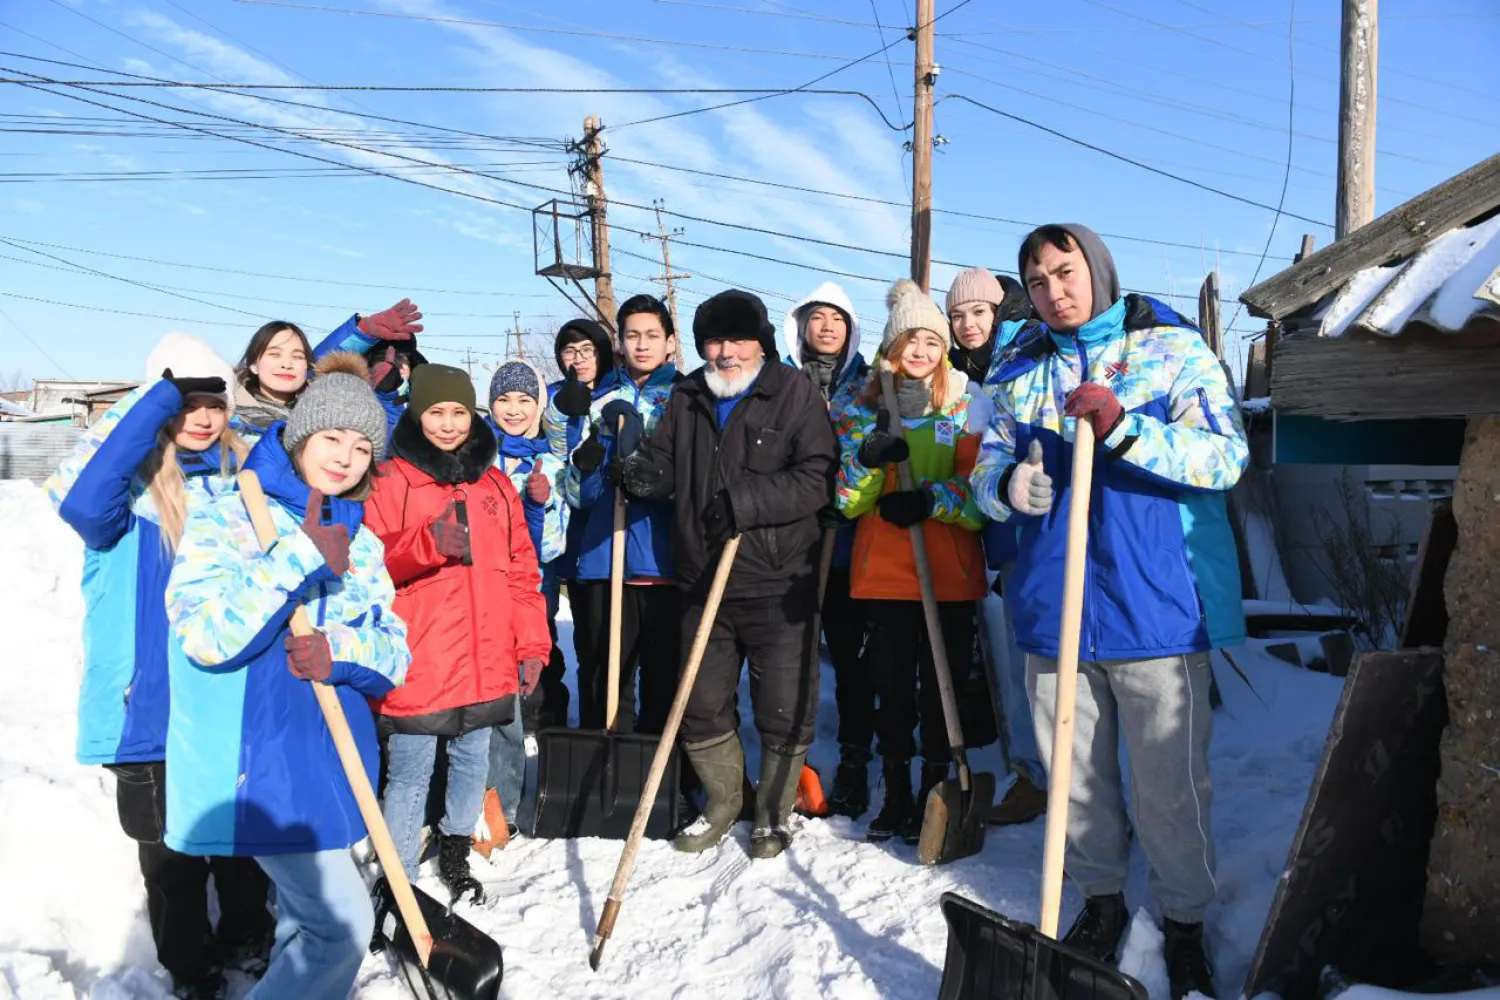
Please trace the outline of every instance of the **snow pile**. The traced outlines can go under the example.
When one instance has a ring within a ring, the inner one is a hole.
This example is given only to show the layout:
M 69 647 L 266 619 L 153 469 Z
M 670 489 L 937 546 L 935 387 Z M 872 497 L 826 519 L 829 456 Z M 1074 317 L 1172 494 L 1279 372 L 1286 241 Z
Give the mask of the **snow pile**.
M 807 822 L 785 856 L 750 864 L 747 823 L 715 849 L 698 856 L 679 855 L 662 841 L 644 845 L 615 934 L 598 974 L 586 965 L 592 936 L 622 845 L 598 840 L 541 842 L 523 838 L 486 863 L 473 856 L 491 898 L 459 911 L 503 944 L 506 997 L 633 998 L 700 997 L 931 1000 L 941 977 L 947 934 L 937 901 L 949 889 L 1021 920 L 1036 922 L 1043 825 L 991 829 L 982 855 L 937 869 L 918 866 L 914 847 L 866 844 L 863 823 L 834 819 Z M 133 845 L 118 831 L 109 772 L 73 762 L 74 714 L 81 655 L 80 546 L 33 485 L 0 482 L 0 632 L 11 640 L 0 670 L 0 798 L 7 818 L 0 828 L 0 983 L 26 998 L 89 996 L 114 1000 L 157 1000 L 167 995 L 163 974 L 155 965 Z M 1208 914 L 1222 997 L 1239 994 L 1340 692 L 1338 679 L 1289 667 L 1251 646 L 1233 653 L 1255 690 L 1215 659 L 1225 706 L 1215 717 L 1213 829 L 1219 856 L 1219 900 Z M 1141 911 L 1127 943 L 1126 967 L 1163 1000 L 1166 980 L 1153 912 Z M 837 752 L 832 675 L 826 668 L 814 764 L 830 776 Z M 379 955 L 367 959 L 356 995 L 391 1000 L 407 996 Z M 1149 907 L 1144 859 L 1137 858 L 1128 889 L 1133 907 Z M 994 747 L 973 755 L 975 769 L 1000 772 Z M 1080 902 L 1069 888 L 1062 918 L 1066 928 Z M 759 743 L 748 729 L 744 735 L 753 769 Z M 571 653 L 569 622 L 561 621 L 562 646 Z M 424 872 L 423 887 L 441 895 L 436 879 Z

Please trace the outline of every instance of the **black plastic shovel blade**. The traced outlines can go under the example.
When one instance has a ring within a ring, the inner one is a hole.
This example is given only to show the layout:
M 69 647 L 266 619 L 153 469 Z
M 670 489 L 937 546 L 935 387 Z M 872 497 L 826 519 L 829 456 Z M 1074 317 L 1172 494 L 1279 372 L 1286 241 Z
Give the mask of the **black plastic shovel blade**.
M 1145 986 L 1120 971 L 1061 944 L 1031 926 L 1010 919 L 951 892 L 943 894 L 940 905 L 949 928 L 948 944 L 938 1000 L 1149 1000 Z
M 949 779 L 938 783 L 930 792 L 924 806 L 923 820 L 918 845 L 918 858 L 924 865 L 943 864 L 979 853 L 983 846 L 986 829 L 985 819 L 992 806 L 996 787 L 994 775 L 986 772 L 971 772 L 972 795 L 965 797 L 957 779 Z
M 659 742 L 658 737 L 550 727 L 538 733 L 538 789 L 531 836 L 541 838 L 596 837 L 619 840 L 627 839 Z M 644 836 L 653 840 L 672 837 L 678 826 L 679 753 L 674 747 L 652 807 Z
M 420 1000 L 497 1000 L 503 975 L 502 953 L 498 943 L 415 886 L 413 890 L 434 941 L 427 968 L 423 967 L 385 878 L 381 876 L 372 890 L 376 911 L 375 949 L 387 951 L 412 995 Z

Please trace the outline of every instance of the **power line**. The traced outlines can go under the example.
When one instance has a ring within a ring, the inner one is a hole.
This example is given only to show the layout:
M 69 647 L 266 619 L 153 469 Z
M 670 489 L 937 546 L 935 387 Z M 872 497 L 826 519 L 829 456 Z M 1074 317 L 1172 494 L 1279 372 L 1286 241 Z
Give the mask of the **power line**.
M 620 126 L 614 126 L 615 130 L 723 109 L 764 100 L 776 94 L 764 97 L 757 97 L 633 121 Z M 852 60 L 793 89 L 789 93 L 804 91 L 831 77 L 884 54 L 908 36 L 903 36 L 879 49 Z M 935 23 L 968 5 L 973 0 L 959 0 L 956 4 L 934 16 L 931 23 Z M 911 126 L 904 126 L 898 129 L 887 121 L 887 125 L 898 131 L 905 131 Z M 924 24 L 914 28 L 911 37 L 928 25 Z M 867 98 L 879 113 L 879 108 L 872 99 Z
M 950 93 L 944 99 L 957 99 L 995 114 L 1042 131 L 1068 142 L 1094 151 L 1140 168 L 1213 194 L 1256 207 L 1274 211 L 1279 211 L 1273 206 L 1187 178 L 1112 151 L 1040 124 L 1024 117 L 1007 112 L 960 94 Z M 1332 228 L 1331 224 L 1294 213 L 1283 212 L 1289 217 L 1327 228 Z
M 6 310 L 0 309 L 0 316 L 4 316 L 14 329 L 46 360 L 70 379 L 76 377 L 48 354 L 29 334 Z
M 95 249 L 49 243 L 7 236 L 8 241 L 143 263 L 265 279 L 304 282 L 324 285 L 333 284 L 390 291 L 402 291 L 422 293 L 485 296 L 552 298 L 552 293 L 525 293 L 505 291 L 482 291 L 414 286 L 394 282 L 385 284 L 356 282 L 327 277 L 298 276 L 240 270 L 108 252 Z
M 158 319 L 191 324 L 198 326 L 208 326 L 231 327 L 237 329 L 244 329 L 244 324 L 188 318 L 151 313 L 133 311 L 111 307 L 101 307 L 72 302 L 65 302 L 0 290 L 0 296 L 63 307 L 115 314 Z
M 855 27 L 863 29 L 878 26 L 878 17 L 876 23 L 855 21 L 822 15 L 791 11 L 780 11 L 698 2 L 694 0 L 654 0 L 659 3 L 738 13 L 775 16 Z
M 1288 100 L 1287 149 L 1286 156 L 1287 168 L 1284 176 L 1282 189 L 1275 216 L 1260 259 L 1250 280 L 1245 287 L 1254 287 L 1257 283 L 1276 232 L 1285 202 L 1290 177 L 1294 138 L 1295 94 L 1295 46 L 1296 42 L 1295 27 L 1296 0 L 1290 0 L 1289 19 L 1287 30 L 1288 58 L 1288 81 L 1289 85 Z M 1232 331 L 1244 304 L 1238 303 L 1228 325 Z

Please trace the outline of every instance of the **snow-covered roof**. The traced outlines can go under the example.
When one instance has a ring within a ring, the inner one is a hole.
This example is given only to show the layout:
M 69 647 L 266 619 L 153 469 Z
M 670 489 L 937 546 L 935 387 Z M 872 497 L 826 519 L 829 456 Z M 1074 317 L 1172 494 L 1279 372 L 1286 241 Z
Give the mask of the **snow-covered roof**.
M 0 413 L 13 416 L 27 417 L 35 415 L 30 409 L 0 397 Z
M 1338 337 L 1352 330 L 1393 338 L 1414 327 L 1424 327 L 1442 334 L 1481 333 L 1500 334 L 1500 214 L 1478 224 L 1453 228 L 1432 240 L 1411 256 L 1390 265 L 1366 267 L 1356 273 L 1320 307 L 1319 336 Z

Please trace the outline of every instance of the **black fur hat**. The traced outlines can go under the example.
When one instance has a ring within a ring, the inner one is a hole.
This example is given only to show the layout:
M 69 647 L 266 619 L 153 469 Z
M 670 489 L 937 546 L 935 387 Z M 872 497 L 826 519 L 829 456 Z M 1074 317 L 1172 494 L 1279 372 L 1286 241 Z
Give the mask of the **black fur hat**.
M 777 358 L 776 330 L 769 320 L 765 305 L 759 297 L 746 291 L 732 289 L 718 293 L 700 304 L 694 315 L 693 332 L 697 351 L 702 357 L 706 340 L 716 338 L 759 341 L 769 359 Z

